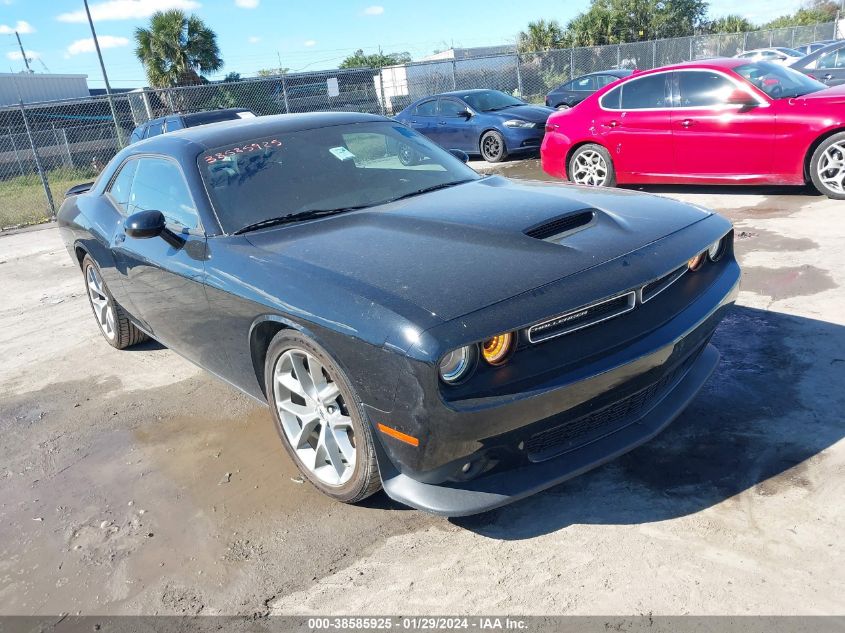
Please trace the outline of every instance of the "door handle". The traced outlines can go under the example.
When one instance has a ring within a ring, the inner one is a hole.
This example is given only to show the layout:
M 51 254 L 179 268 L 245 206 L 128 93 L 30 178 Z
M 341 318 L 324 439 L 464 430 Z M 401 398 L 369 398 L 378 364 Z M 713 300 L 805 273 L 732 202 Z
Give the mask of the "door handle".
M 612 120 L 607 123 L 607 127 L 614 128 L 619 126 L 619 122 L 616 120 Z
M 439 121 L 438 124 L 441 125 L 447 125 L 447 122 L 445 121 Z
M 416 124 L 417 122 L 417 120 L 413 120 L 413 118 L 410 122 L 413 124 Z
M 694 123 L 694 121 L 690 119 L 683 119 L 685 120 L 681 121 L 681 126 L 684 128 L 690 128 Z
M 125 233 L 119 233 L 115 236 L 114 241 L 115 245 L 117 245 L 121 244 L 125 241 L 126 237 Z
M 833 77 L 832 74 L 828 73 L 822 78 L 826 81 L 829 81 L 834 78 Z

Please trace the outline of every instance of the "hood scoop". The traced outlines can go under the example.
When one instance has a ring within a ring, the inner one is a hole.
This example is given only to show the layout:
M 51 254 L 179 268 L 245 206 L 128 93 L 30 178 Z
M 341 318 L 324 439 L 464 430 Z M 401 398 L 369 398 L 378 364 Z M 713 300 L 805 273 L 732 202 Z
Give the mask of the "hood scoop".
M 530 237 L 541 240 L 546 240 L 553 237 L 559 238 L 586 227 L 592 223 L 596 217 L 596 210 L 592 209 L 587 209 L 563 215 L 525 229 L 524 234 Z

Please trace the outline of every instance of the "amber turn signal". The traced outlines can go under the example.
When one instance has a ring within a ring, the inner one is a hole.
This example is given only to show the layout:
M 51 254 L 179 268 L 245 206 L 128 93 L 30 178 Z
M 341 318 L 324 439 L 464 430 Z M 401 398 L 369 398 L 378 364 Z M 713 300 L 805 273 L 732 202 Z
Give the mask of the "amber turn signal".
M 704 261 L 706 253 L 701 253 L 691 258 L 688 262 L 688 266 L 689 270 L 694 271 L 698 270 L 701 266 Z
M 482 344 L 482 356 L 487 363 L 494 366 L 498 366 L 504 364 L 508 359 L 513 347 L 514 337 L 513 333 L 507 333 L 498 335 L 486 340 Z

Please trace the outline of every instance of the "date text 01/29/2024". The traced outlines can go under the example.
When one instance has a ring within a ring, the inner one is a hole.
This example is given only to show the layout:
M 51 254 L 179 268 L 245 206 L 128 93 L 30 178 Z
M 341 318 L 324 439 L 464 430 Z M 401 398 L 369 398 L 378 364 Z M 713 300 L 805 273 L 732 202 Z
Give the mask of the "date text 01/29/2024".
M 362 629 L 385 630 L 468 630 L 472 629 L 483 630 L 524 630 L 528 628 L 528 624 L 525 619 L 506 617 L 473 617 L 422 616 L 397 619 L 387 617 L 353 617 L 309 618 L 307 622 L 307 628 L 313 631 L 326 630 L 358 630 Z

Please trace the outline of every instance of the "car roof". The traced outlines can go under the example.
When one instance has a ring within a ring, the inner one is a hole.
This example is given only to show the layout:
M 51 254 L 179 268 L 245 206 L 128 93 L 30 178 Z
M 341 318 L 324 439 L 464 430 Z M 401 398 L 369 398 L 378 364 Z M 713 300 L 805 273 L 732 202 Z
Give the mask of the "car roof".
M 331 126 L 376 121 L 391 121 L 388 118 L 376 115 L 347 112 L 315 112 L 311 113 L 274 115 L 242 119 L 240 118 L 191 127 L 145 139 L 130 146 L 134 151 L 141 153 L 162 153 L 191 154 L 191 157 L 204 150 L 274 135 Z
M 845 47 L 845 40 L 836 40 L 816 50 L 792 65 L 792 67 L 801 67 L 830 52 Z
M 200 112 L 188 113 L 182 115 L 185 122 L 190 125 L 200 125 L 208 121 L 218 121 L 225 117 L 236 118 L 239 113 L 252 111 L 245 108 L 228 108 L 224 109 L 209 110 Z

